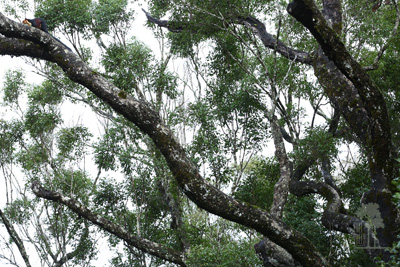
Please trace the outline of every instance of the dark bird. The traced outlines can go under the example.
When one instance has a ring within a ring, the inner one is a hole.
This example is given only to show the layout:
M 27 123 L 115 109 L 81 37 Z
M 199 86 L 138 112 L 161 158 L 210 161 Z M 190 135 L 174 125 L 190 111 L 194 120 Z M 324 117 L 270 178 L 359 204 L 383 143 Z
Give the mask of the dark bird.
M 41 30 L 42 30 L 47 33 L 51 36 L 56 40 L 66 47 L 68 50 L 72 51 L 72 50 L 57 38 L 52 35 L 48 32 L 47 24 L 45 20 L 41 18 L 28 19 L 26 18 L 21 22 L 24 24 L 28 24 L 26 25 L 32 26 Z

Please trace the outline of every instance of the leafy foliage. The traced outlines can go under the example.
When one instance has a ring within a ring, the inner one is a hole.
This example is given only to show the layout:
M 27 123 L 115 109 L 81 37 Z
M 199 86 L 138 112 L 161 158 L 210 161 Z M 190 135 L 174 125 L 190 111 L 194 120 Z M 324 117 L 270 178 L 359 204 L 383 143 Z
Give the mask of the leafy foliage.
M 161 0 L 147 1 L 150 14 L 157 18 L 166 17 L 173 32 L 167 32 L 148 22 L 161 47 L 160 54 L 135 37 L 133 1 L 121 0 L 77 1 L 48 0 L 35 2 L 35 16 L 45 19 L 50 30 L 64 36 L 72 45 L 78 56 L 94 67 L 94 73 L 107 79 L 120 89 L 118 96 L 125 101 L 131 96 L 153 107 L 176 133 L 191 159 L 209 183 L 239 201 L 269 211 L 273 202 L 275 186 L 281 175 L 281 166 L 271 153 L 273 134 L 270 122 L 276 118 L 286 141 L 285 146 L 294 168 L 309 164 L 303 180 L 322 182 L 321 162 L 329 161 L 331 173 L 348 212 L 352 216 L 359 207 L 362 195 L 372 187 L 366 151 L 354 153 L 356 158 L 340 159 L 344 141 L 358 147 L 360 141 L 349 133 L 345 119 L 341 119 L 337 132 L 328 132 L 335 106 L 325 97 L 323 87 L 311 74 L 312 66 L 305 66 L 279 55 L 275 49 L 267 49 L 254 32 L 238 21 L 252 16 L 264 22 L 272 36 L 296 50 L 312 53 L 318 49 L 318 44 L 306 28 L 285 12 L 287 2 L 266 0 L 202 1 L 197 0 L 179 1 Z M 195 206 L 183 193 L 170 172 L 169 167 L 151 139 L 84 88 L 72 83 L 55 64 L 30 62 L 46 78 L 33 84 L 23 71 L 10 71 L 6 73 L 2 90 L 4 113 L 13 112 L 11 120 L 5 116 L 0 121 L 0 167 L 5 178 L 7 204 L 4 210 L 7 217 L 19 230 L 24 242 L 33 242 L 41 265 L 49 267 L 70 254 L 69 265 L 92 266 L 99 252 L 94 244 L 99 240 L 107 240 L 111 253 L 109 263 L 113 266 L 171 266 L 163 260 L 128 245 L 112 234 L 102 231 L 62 205 L 33 198 L 28 188 L 35 179 L 48 188 L 74 198 L 107 220 L 118 224 L 131 234 L 158 243 L 185 254 L 188 266 L 262 266 L 253 246 L 263 238 L 252 230 L 216 217 Z M 390 118 L 394 146 L 398 148 L 400 141 L 400 82 L 398 72 L 399 34 L 388 40 L 396 19 L 395 7 L 386 5 L 371 13 L 371 6 L 361 1 L 342 0 L 344 13 L 341 37 L 352 54 L 365 66 L 373 64 L 382 46 L 387 45 L 376 69 L 368 73 L 384 94 Z M 299 197 L 289 194 L 284 211 L 283 221 L 308 238 L 333 266 L 372 266 L 372 261 L 365 253 L 354 248 L 351 237 L 325 228 L 320 222 L 326 203 L 314 195 Z M 93 126 L 94 121 L 86 115 L 71 125 L 64 103 L 94 115 L 99 123 Z M 16 17 L 30 10 L 28 1 L 10 1 L 5 2 L 6 11 Z M 400 250 L 398 242 L 391 248 L 394 254 Z M 398 264 L 398 257 L 393 256 L 391 264 Z M 393 186 L 399 189 L 399 181 L 395 178 Z M 5 247 L 14 248 L 5 238 Z M 397 191 L 394 195 L 395 202 L 400 199 Z M 95 40 L 100 49 L 92 49 Z
M 271 159 L 266 159 L 256 158 L 248 165 L 247 169 L 244 174 L 246 176 L 238 187 L 234 195 L 238 199 L 246 202 L 260 207 L 267 210 L 270 208 L 273 200 L 273 194 L 274 186 L 278 179 L 280 174 L 279 165 L 275 160 Z
M 240 243 L 233 241 L 227 241 L 227 243 L 221 242 L 215 243 L 211 242 L 207 244 L 199 245 L 192 247 L 188 261 L 189 265 L 194 266 L 258 266 L 262 266 L 259 260 L 251 249 L 252 245 L 247 243 Z
M 70 3 L 62 0 L 50 0 L 48 1 L 44 1 L 39 5 L 35 15 L 44 19 L 47 23 L 50 31 L 54 29 L 61 26 L 68 32 L 66 33 L 80 32 L 86 34 L 89 26 L 92 21 L 91 14 L 88 12 L 81 12 L 84 11 L 90 11 L 92 8 L 92 0 L 80 0 L 74 1 Z
M 5 75 L 5 79 L 3 89 L 3 95 L 4 93 L 3 102 L 11 104 L 18 100 L 18 98 L 21 94 L 24 89 L 25 84 L 24 79 L 25 78 L 23 73 L 19 71 L 7 71 Z

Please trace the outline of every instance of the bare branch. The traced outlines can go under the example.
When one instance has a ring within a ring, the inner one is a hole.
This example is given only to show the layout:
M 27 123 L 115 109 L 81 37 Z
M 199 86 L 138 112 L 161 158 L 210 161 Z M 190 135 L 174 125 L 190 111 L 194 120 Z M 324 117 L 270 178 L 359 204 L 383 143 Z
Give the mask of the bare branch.
M 267 32 L 266 28 L 264 23 L 253 17 L 248 16 L 246 17 L 239 17 L 237 20 L 238 23 L 243 25 L 250 29 L 259 36 L 260 39 L 266 48 L 274 49 L 277 52 L 283 56 L 293 61 L 304 63 L 311 66 L 312 60 L 310 55 L 306 52 L 293 49 L 287 46 L 282 42 L 273 37 L 270 33 Z
M 148 21 L 156 24 L 161 27 L 167 28 L 169 31 L 174 32 L 182 32 L 182 31 L 184 28 L 184 26 L 180 24 L 176 23 L 171 23 L 167 20 L 162 20 L 152 17 L 148 12 L 143 9 L 141 10 L 145 13 L 148 20 Z

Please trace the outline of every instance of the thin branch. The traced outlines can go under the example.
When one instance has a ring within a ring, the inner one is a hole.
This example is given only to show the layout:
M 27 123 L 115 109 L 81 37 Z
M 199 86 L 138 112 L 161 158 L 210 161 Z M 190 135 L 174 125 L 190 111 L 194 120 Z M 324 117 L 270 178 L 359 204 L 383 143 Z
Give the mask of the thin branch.
M 11 238 L 15 243 L 26 265 L 26 266 L 31 267 L 30 261 L 24 245 L 18 234 L 14 228 L 1 209 L 0 210 L 0 216 Z
M 396 11 L 396 19 L 395 24 L 390 35 L 387 40 L 382 46 L 375 59 L 374 60 L 373 64 L 369 66 L 365 66 L 364 69 L 364 70 L 368 71 L 372 70 L 376 70 L 379 66 L 379 62 L 383 55 L 386 50 L 389 43 L 394 36 L 397 35 L 398 29 L 400 22 L 400 11 L 399 9 L 396 1 L 393 1 Z
M 63 266 L 67 261 L 72 259 L 81 253 L 85 246 L 85 242 L 88 237 L 89 233 L 89 230 L 88 225 L 85 225 L 85 227 L 81 236 L 78 244 L 74 251 L 68 253 L 57 261 L 58 262 L 55 262 L 54 266 L 59 267 Z

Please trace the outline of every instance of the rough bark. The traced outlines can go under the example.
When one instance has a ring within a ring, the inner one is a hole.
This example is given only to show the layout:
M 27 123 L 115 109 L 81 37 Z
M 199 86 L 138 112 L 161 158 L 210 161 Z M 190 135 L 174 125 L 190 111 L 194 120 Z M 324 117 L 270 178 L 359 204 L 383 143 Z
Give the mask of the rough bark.
M 86 87 L 116 111 L 138 127 L 152 139 L 165 158 L 170 169 L 182 191 L 195 203 L 201 208 L 224 218 L 256 230 L 284 248 L 297 260 L 305 266 L 327 266 L 328 264 L 309 240 L 296 231 L 292 229 L 266 212 L 256 207 L 239 202 L 206 182 L 201 176 L 197 169 L 187 156 L 184 150 L 171 131 L 163 122 L 160 117 L 147 102 L 137 100 L 129 95 L 123 98 L 118 95 L 119 89 L 90 68 L 75 55 L 66 49 L 52 38 L 37 29 L 11 21 L 0 14 L 0 32 L 7 37 L 13 37 L 38 43 L 37 49 L 44 49 L 43 54 L 51 56 L 50 60 L 62 68 L 70 79 Z M 31 50 L 21 49 L 18 54 L 15 47 L 14 53 L 23 56 L 32 56 Z M 7 40 L 10 45 L 19 44 L 25 41 Z M 4 50 L 0 46 L 0 54 L 7 54 L 8 49 Z
M 312 63 L 312 58 L 309 53 L 302 51 L 297 50 L 289 47 L 279 40 L 275 38 L 269 33 L 268 33 L 264 24 L 260 21 L 254 17 L 249 16 L 245 17 L 238 17 L 236 20 L 238 24 L 241 24 L 252 30 L 260 39 L 266 48 L 274 49 L 277 52 L 283 56 L 291 60 L 309 65 Z
M 254 246 L 256 252 L 262 260 L 264 266 L 273 267 L 280 267 L 297 266 L 301 266 L 296 262 L 295 262 L 291 255 L 284 249 L 273 242 L 267 238 L 264 238 L 263 240 L 256 244 Z
M 382 94 L 358 62 L 352 58 L 339 37 L 341 21 L 341 11 L 340 0 L 324 0 L 323 15 L 312 0 L 294 0 L 287 8 L 289 13 L 310 30 L 321 46 L 314 61 L 313 66 L 317 77 L 324 88 L 327 95 L 333 103 L 339 107 L 344 117 L 366 151 L 368 157 L 372 183 L 370 191 L 365 194 L 362 202 L 367 203 L 377 203 L 386 227 L 377 229 L 377 237 L 382 247 L 390 246 L 396 239 L 396 233 L 400 225 L 398 218 L 399 212 L 391 200 L 394 190 L 391 182 L 397 172 L 391 140 L 391 132 L 386 104 Z M 348 220 L 344 214 L 336 216 L 328 216 L 332 222 L 342 225 L 342 231 L 348 230 Z M 381 251 L 369 250 L 370 256 L 375 256 Z M 384 259 L 388 259 L 389 253 L 384 253 Z
M 34 181 L 32 184 L 32 189 L 35 195 L 39 197 L 60 203 L 68 207 L 73 211 L 106 231 L 115 235 L 123 240 L 128 244 L 137 248 L 145 252 L 160 258 L 177 264 L 182 266 L 186 266 L 184 258 L 184 254 L 149 240 L 132 235 L 119 225 L 114 223 L 95 213 L 74 199 L 57 192 L 50 191 L 42 187 L 38 181 Z
M 271 131 L 273 138 L 275 149 L 275 154 L 278 160 L 280 167 L 280 177 L 274 188 L 273 202 L 270 211 L 271 215 L 280 220 L 282 219 L 283 213 L 286 203 L 289 191 L 289 186 L 292 175 L 292 165 L 286 152 L 283 135 L 276 116 L 273 116 L 270 121 L 271 125 Z M 271 241 L 268 237 L 264 237 L 264 239 L 258 243 L 254 245 L 255 250 L 263 262 L 264 266 L 294 266 L 294 260 L 290 254 L 283 248 L 277 244 Z
M 337 34 L 329 25 L 327 21 L 312 0 L 296 0 L 288 5 L 288 12 L 306 27 L 308 28 L 320 45 L 324 53 L 348 80 L 353 84 L 357 91 L 370 120 L 364 122 L 363 126 L 354 128 L 353 130 L 365 129 L 369 136 L 363 138 L 365 148 L 369 151 L 372 160 L 370 167 L 374 186 L 377 190 L 381 190 L 388 186 L 387 179 L 393 176 L 393 169 L 391 135 L 387 110 L 385 101 L 382 94 L 362 67 L 349 53 Z
M 276 117 L 275 116 L 271 122 L 271 129 L 275 147 L 275 154 L 277 158 L 280 165 L 280 177 L 278 181 L 274 187 L 274 196 L 272 206 L 270 211 L 272 215 L 279 219 L 283 218 L 282 217 L 284 208 L 286 203 L 289 190 L 289 184 L 291 179 L 292 173 L 291 163 L 286 152 L 282 134 Z

